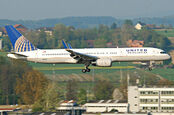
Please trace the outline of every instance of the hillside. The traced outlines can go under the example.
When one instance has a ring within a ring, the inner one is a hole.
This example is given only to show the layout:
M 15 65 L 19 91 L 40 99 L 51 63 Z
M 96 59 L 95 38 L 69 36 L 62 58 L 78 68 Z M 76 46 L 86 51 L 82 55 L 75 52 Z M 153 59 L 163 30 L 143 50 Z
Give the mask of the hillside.
M 11 20 L 5 20 L 0 19 L 0 27 L 2 27 L 8 24 L 21 24 L 27 27 L 28 28 L 33 29 L 43 27 L 54 27 L 55 25 L 56 24 L 61 23 L 67 26 L 74 26 L 76 28 L 89 28 L 98 26 L 100 24 L 110 25 L 114 22 L 116 22 L 116 19 L 112 17 L 102 16 L 104 17 L 70 17 L 55 19 L 57 18 L 53 19 L 49 19 L 37 20 L 15 20 L 17 21 Z
M 100 24 L 108 25 L 109 27 L 112 23 L 116 22 L 117 26 L 121 26 L 124 23 L 125 19 L 119 19 L 109 16 L 91 16 L 87 17 L 74 17 L 56 18 L 51 19 L 33 20 L 16 20 L 0 19 L 0 27 L 2 27 L 8 24 L 22 24 L 28 28 L 33 29 L 43 27 L 54 27 L 55 25 L 56 24 L 61 23 L 67 26 L 74 26 L 76 28 L 89 28 L 96 27 Z M 135 18 L 131 20 L 135 23 L 133 24 L 135 24 L 140 21 L 145 23 L 148 24 L 154 24 L 158 25 L 162 24 L 166 25 L 170 25 L 174 26 L 174 16 L 168 16 L 164 17 L 160 17 L 146 18 L 147 17 L 139 18 Z

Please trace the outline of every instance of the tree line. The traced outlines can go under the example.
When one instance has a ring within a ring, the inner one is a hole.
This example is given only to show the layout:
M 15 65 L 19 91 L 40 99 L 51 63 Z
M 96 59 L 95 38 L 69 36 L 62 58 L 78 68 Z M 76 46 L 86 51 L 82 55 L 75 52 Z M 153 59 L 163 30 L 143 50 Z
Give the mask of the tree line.
M 161 35 L 154 31 L 146 28 L 144 28 L 141 30 L 137 30 L 135 29 L 132 21 L 130 20 L 125 20 L 124 25 L 123 23 L 121 27 L 118 27 L 116 23 L 114 23 L 110 26 L 100 24 L 98 28 L 76 29 L 72 26 L 66 26 L 62 24 L 56 24 L 54 28 L 53 27 L 51 31 L 54 33 L 51 35 L 46 33 L 44 29 L 39 30 L 41 31 L 36 30 L 32 30 L 25 33 L 23 33 L 26 37 L 28 39 L 38 48 L 42 49 L 43 48 L 63 48 L 61 41 L 61 40 L 65 40 L 71 44 L 73 48 L 97 47 L 99 48 L 102 47 L 109 47 L 111 46 L 107 46 L 107 43 L 111 43 L 112 45 L 111 47 L 126 47 L 127 45 L 127 41 L 130 40 L 143 40 L 144 42 L 144 46 L 148 46 L 153 47 L 165 49 L 170 49 L 171 42 L 170 41 L 166 36 Z M 11 46 L 8 38 L 9 37 L 5 38 L 3 43 L 4 49 L 5 51 L 9 51 L 11 48 Z M 92 40 L 92 46 L 88 44 L 87 40 Z

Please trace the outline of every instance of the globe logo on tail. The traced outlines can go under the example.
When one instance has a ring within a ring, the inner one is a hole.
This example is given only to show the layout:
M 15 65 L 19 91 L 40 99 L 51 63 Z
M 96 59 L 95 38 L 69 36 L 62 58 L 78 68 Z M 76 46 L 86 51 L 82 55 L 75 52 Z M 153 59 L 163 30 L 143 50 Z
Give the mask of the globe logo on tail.
M 23 35 L 17 39 L 15 43 L 15 51 L 19 52 L 32 51 L 36 49 L 29 41 L 30 40 L 27 40 Z

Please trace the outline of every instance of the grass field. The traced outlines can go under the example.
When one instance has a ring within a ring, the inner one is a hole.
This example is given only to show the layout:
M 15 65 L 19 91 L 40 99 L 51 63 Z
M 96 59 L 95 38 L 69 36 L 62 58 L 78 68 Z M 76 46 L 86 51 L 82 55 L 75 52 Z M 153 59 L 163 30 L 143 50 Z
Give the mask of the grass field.
M 174 29 L 155 29 L 156 32 L 167 37 L 174 37 Z
M 46 74 L 54 74 L 52 73 L 59 74 L 69 74 L 73 73 L 78 74 L 82 73 L 81 70 L 85 68 L 83 64 L 47 64 L 33 63 L 29 62 L 29 66 L 30 65 L 35 69 L 40 71 Z M 106 73 L 111 72 L 116 70 L 125 69 L 135 69 L 135 66 L 133 64 L 129 63 L 124 63 L 125 62 L 121 63 L 113 63 L 113 66 L 111 67 L 98 67 L 90 66 L 91 72 L 95 71 L 95 73 L 99 73 L 103 72 Z
M 155 74 L 159 75 L 169 80 L 174 81 L 174 69 L 170 69 L 157 68 L 157 69 L 152 70 L 154 71 L 150 71 Z
M 133 71 L 136 70 L 136 65 L 135 65 L 131 63 L 123 62 L 119 63 L 117 62 L 113 63 L 112 67 L 98 67 L 90 66 L 92 72 L 83 74 L 81 71 L 82 68 L 83 70 L 84 66 L 83 64 L 54 64 L 56 65 L 50 64 L 45 64 L 28 62 L 29 65 L 31 66 L 35 69 L 42 72 L 51 79 L 58 81 L 66 81 L 70 79 L 78 79 L 79 81 L 86 82 L 90 82 L 94 80 L 105 79 L 115 82 L 119 80 L 120 78 L 120 69 L 122 72 L 124 77 L 128 71 L 129 71 L 131 75 Z M 146 73 L 150 73 L 159 75 L 167 79 L 174 81 L 174 69 L 169 69 L 157 68 L 149 72 L 150 71 L 146 71 Z M 7 53 L 3 52 L 0 52 L 0 55 L 6 57 Z M 92 77 L 95 76 L 95 78 Z M 144 71 L 143 69 L 142 71 Z

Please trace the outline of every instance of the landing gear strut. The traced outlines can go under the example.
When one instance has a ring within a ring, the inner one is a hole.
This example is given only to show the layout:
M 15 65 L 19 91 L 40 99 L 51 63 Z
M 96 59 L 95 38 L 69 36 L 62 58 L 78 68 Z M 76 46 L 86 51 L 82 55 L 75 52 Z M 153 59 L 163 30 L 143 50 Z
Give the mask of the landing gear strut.
M 150 70 L 148 71 L 152 71 L 153 67 L 155 62 L 154 61 L 150 61 L 150 64 L 148 69 Z
M 86 65 L 86 69 L 82 69 L 82 71 L 83 73 L 90 72 L 90 69 L 87 67 L 90 65 Z

